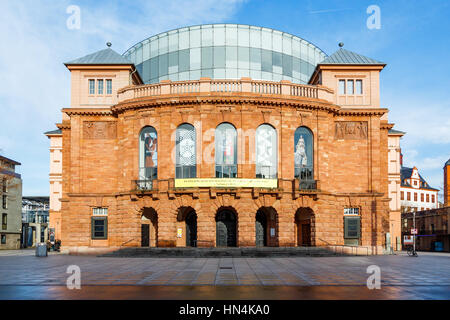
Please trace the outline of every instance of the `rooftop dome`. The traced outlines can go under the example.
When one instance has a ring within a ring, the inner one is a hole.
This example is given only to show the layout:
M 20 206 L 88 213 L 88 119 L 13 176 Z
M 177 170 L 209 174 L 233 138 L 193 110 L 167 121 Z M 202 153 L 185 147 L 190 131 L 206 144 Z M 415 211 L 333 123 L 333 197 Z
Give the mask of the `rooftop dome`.
M 144 83 L 155 83 L 168 79 L 173 81 L 196 80 L 205 77 L 216 79 L 239 79 L 243 77 L 249 77 L 254 79 L 275 81 L 289 80 L 295 83 L 307 83 L 314 71 L 316 65 L 327 57 L 323 51 L 309 42 L 293 35 L 272 29 L 246 25 L 228 24 L 209 24 L 181 28 L 159 34 L 146 39 L 138 43 L 125 52 L 122 56 L 134 63 Z

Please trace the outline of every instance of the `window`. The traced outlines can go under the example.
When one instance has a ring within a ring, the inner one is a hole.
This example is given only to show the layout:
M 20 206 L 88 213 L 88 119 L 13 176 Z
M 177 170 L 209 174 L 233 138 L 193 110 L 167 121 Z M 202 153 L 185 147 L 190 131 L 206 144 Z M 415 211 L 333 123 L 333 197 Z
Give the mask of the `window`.
M 3 209 L 7 209 L 8 208 L 7 201 L 7 195 L 3 195 L 2 198 L 2 207 Z
M 355 90 L 356 88 L 355 92 L 357 95 L 361 95 L 363 92 L 362 84 L 362 80 L 356 80 L 356 86 Z
M 344 208 L 344 215 L 359 215 L 359 208 Z
M 216 174 L 216 178 L 237 178 L 237 132 L 234 126 L 228 123 L 222 123 L 216 128 L 215 133 L 215 152 Z
M 400 196 L 401 196 L 401 200 L 404 200 L 404 191 L 401 191 Z
M 2 190 L 5 194 L 7 191 L 7 179 L 5 178 L 3 179 L 2 180 Z
M 425 194 L 421 193 L 421 202 L 424 202 L 424 195 Z
M 414 181 L 414 185 L 417 186 L 417 181 Z
M 418 197 L 416 192 L 414 192 L 414 201 L 418 202 L 417 201 Z
M 435 203 L 435 195 L 432 195 L 431 198 L 432 199 L 431 202 L 434 203 Z
M 352 95 L 354 94 L 354 80 L 347 80 L 347 94 Z
M 313 169 L 313 136 L 312 131 L 305 127 L 300 127 L 295 130 L 294 136 L 294 171 L 295 178 L 299 178 L 301 180 L 314 180 Z
M 92 239 L 107 239 L 107 216 L 93 216 L 91 219 L 91 227 Z
M 411 193 L 409 192 L 407 192 L 407 201 L 410 201 L 411 199 Z
M 107 79 L 106 82 L 106 94 L 110 95 L 111 93 L 112 95 L 112 81 L 111 79 Z
M 2 230 L 7 230 L 7 215 L 8 214 L 4 213 L 2 215 Z
M 277 134 L 275 129 L 270 125 L 266 124 L 262 124 L 257 128 L 255 137 L 256 141 L 255 145 L 256 151 L 256 177 L 259 178 L 269 179 L 273 179 L 277 178 Z
M 98 89 L 98 93 L 99 95 L 103 95 L 103 81 L 102 79 L 98 79 L 97 81 Z
M 95 93 L 95 80 L 91 79 L 89 81 L 89 93 L 90 95 L 94 95 Z
M 429 202 L 429 194 L 426 194 L 426 202 Z
M 1 234 L 1 244 L 6 244 L 6 234 Z
M 344 238 L 347 239 L 359 239 L 360 237 L 360 218 L 359 216 L 356 216 L 352 217 L 344 217 Z
M 106 208 L 93 208 L 93 215 L 96 216 L 107 216 L 108 214 L 108 209 Z
M 140 169 L 139 176 L 139 180 L 152 180 L 157 179 L 157 140 L 157 133 L 154 127 L 149 126 L 145 127 L 141 130 L 139 142 L 140 156 L 139 165 Z
M 176 135 L 176 178 L 196 178 L 196 136 L 195 129 L 192 125 L 188 124 L 182 124 L 177 128 Z
M 339 80 L 339 94 L 344 95 L 346 94 L 346 81 L 344 80 Z

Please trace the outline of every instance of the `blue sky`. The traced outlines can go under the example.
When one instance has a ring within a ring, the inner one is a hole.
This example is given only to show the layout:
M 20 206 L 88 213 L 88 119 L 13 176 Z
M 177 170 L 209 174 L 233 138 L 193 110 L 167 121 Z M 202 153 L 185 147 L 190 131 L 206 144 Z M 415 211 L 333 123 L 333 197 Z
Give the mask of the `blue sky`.
M 241 0 L 199 0 L 161 1 L 143 0 L 129 1 L 1 0 L 0 38 L 2 42 L 0 57 L 0 154 L 22 162 L 23 195 L 48 195 L 49 142 L 42 132 L 55 129 L 54 124 L 61 121 L 60 109 L 70 105 L 70 75 L 62 63 L 104 48 L 107 41 L 111 41 L 115 50 L 121 53 L 137 42 L 154 34 L 178 27 L 195 24 L 223 22 L 249 24 L 268 27 L 291 33 L 310 41 L 330 55 L 337 50 L 339 42 L 345 42 L 345 48 L 387 63 L 387 67 L 381 72 L 381 105 L 390 109 L 389 120 L 399 130 L 408 132 L 401 140 L 405 166 L 416 166 L 432 186 L 438 188 L 443 186 L 443 165 L 450 157 L 450 58 L 450 2 L 442 0 L 414 1 L 389 1 L 299 0 L 293 1 Z M 369 30 L 366 25 L 367 15 L 366 10 L 369 5 L 378 5 L 381 11 L 381 28 Z M 78 5 L 81 10 L 81 29 L 70 30 L 65 26 L 69 15 L 66 10 L 69 5 Z

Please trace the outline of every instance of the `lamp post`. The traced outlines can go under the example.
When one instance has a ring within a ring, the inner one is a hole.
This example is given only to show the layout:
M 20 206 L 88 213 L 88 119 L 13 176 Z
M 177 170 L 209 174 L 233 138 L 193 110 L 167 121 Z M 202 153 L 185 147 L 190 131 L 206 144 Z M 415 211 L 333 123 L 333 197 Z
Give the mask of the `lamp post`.
M 414 231 L 413 240 L 413 254 L 415 257 L 416 253 L 416 230 L 415 219 L 416 213 L 417 212 L 413 211 L 413 228 L 415 232 Z

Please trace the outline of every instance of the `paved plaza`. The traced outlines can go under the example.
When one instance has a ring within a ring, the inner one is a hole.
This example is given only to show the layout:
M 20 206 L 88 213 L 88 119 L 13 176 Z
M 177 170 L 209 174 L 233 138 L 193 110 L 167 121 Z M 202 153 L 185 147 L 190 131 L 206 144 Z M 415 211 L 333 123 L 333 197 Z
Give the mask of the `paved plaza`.
M 139 298 L 164 299 L 176 298 L 185 299 L 206 298 L 215 299 L 214 293 L 223 299 L 264 297 L 268 299 L 311 298 L 323 296 L 336 299 L 341 297 L 337 292 L 348 292 L 343 298 L 355 299 L 368 298 L 383 298 L 450 299 L 450 255 L 422 253 L 417 258 L 409 257 L 403 254 L 384 256 L 318 257 L 233 258 L 117 258 L 55 254 L 40 258 L 34 256 L 34 250 L 0 252 L 0 299 L 38 299 L 51 297 L 68 298 L 78 295 L 77 291 L 85 294 L 84 298 L 101 298 L 97 291 L 104 292 L 108 287 L 108 298 L 114 298 L 114 292 L 120 297 L 137 298 L 132 292 L 140 292 Z M 66 271 L 70 265 L 77 265 L 81 271 L 81 290 L 68 290 L 65 285 L 69 275 Z M 372 264 L 381 268 L 381 290 L 369 290 L 366 286 L 368 276 L 367 269 Z M 186 295 L 187 288 L 191 288 L 192 295 Z M 244 295 L 234 295 L 233 292 L 239 292 Z

